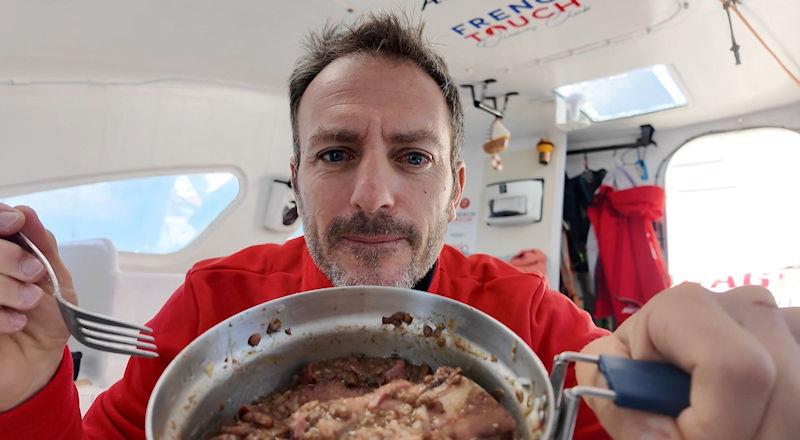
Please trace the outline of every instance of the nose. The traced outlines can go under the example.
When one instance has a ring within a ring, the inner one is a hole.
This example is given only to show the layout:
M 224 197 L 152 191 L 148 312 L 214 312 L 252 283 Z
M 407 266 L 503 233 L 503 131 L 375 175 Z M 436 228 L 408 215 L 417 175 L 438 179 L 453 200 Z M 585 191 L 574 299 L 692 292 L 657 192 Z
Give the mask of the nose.
M 382 210 L 389 210 L 394 206 L 395 198 L 394 180 L 396 177 L 389 159 L 371 151 L 363 156 L 356 171 L 356 179 L 350 202 L 354 207 L 368 214 L 376 213 Z

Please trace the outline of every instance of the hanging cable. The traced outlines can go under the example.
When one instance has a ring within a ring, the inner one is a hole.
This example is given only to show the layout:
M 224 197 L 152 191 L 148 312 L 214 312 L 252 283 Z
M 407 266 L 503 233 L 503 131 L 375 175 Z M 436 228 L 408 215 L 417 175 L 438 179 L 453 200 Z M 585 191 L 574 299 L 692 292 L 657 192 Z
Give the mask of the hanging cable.
M 739 51 L 740 47 L 736 41 L 733 27 L 732 22 L 732 18 L 730 12 L 730 7 L 733 6 L 735 7 L 736 0 L 725 0 L 723 6 L 728 18 L 731 39 L 732 45 L 730 49 L 733 53 L 735 58 L 735 65 L 741 65 L 741 60 Z
M 761 44 L 792 80 L 800 87 L 800 78 L 791 71 L 780 58 L 761 37 L 751 24 L 739 10 L 736 4 L 739 0 L 720 0 L 730 19 L 730 14 L 729 9 L 732 9 L 734 12 Z M 732 23 L 731 26 L 731 34 L 733 42 L 733 46 L 731 49 L 737 57 L 737 64 L 740 64 L 738 53 L 738 47 L 733 36 Z

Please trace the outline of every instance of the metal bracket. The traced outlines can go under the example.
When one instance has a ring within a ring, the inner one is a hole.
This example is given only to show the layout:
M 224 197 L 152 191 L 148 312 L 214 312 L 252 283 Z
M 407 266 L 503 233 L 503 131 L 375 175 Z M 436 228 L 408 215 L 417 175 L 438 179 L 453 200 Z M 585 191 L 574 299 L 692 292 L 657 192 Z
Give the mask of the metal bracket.
M 520 94 L 517 92 L 508 92 L 503 95 L 503 100 L 502 109 L 498 108 L 497 101 L 498 97 L 496 96 L 487 95 L 487 90 L 489 85 L 498 81 L 495 79 L 491 78 L 483 81 L 482 80 L 479 100 L 476 95 L 475 86 L 472 84 L 462 84 L 461 87 L 469 89 L 474 107 L 484 111 L 498 118 L 502 119 L 507 108 L 509 98 Z
M 585 362 L 599 364 L 599 356 L 582 354 L 577 352 L 564 352 L 555 356 L 551 376 L 551 383 L 554 393 L 554 406 L 558 419 L 554 439 L 559 440 L 569 440 L 573 437 L 580 401 L 583 396 L 588 396 L 604 398 L 611 400 L 615 400 L 616 394 L 613 390 L 593 387 L 579 386 L 564 390 L 564 384 L 569 363 Z

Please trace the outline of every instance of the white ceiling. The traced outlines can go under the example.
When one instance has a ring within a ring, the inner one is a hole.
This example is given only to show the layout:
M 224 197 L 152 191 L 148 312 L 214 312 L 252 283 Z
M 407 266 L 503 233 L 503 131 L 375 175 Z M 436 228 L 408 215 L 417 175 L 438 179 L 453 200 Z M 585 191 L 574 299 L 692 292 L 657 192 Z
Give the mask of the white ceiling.
M 658 129 L 728 117 L 800 101 L 800 89 L 791 82 L 740 23 L 733 23 L 742 51 L 743 66 L 734 66 L 727 21 L 719 0 L 580 0 L 582 7 L 568 6 L 565 11 L 582 12 L 552 27 L 540 22 L 534 32 L 532 23 L 517 36 L 490 41 L 491 47 L 479 47 L 450 28 L 470 29 L 469 20 L 477 17 L 491 22 L 490 11 L 499 9 L 498 15 L 511 14 L 509 4 L 522 4 L 520 0 L 430 0 L 423 12 L 424 0 L 306 0 L 284 1 L 254 0 L 221 1 L 207 0 L 0 0 L 0 83 L 35 81 L 137 81 L 172 78 L 222 82 L 262 89 L 283 88 L 305 32 L 328 21 L 348 19 L 366 11 L 390 8 L 427 20 L 428 33 L 450 63 L 453 74 L 459 82 L 475 82 L 490 76 L 500 81 L 490 89 L 496 92 L 517 91 L 522 94 L 511 101 L 506 121 L 514 136 L 526 137 L 553 126 L 552 88 L 662 62 L 674 66 L 687 90 L 691 104 L 686 108 L 596 125 L 571 135 L 571 139 L 580 141 L 651 123 Z M 800 3 L 795 0 L 745 0 L 741 8 L 767 40 L 795 71 L 800 71 Z M 469 107 L 467 111 L 467 136 L 483 136 L 491 117 Z M 532 4 L 552 10 L 554 3 L 567 4 L 570 0 L 527 0 Z

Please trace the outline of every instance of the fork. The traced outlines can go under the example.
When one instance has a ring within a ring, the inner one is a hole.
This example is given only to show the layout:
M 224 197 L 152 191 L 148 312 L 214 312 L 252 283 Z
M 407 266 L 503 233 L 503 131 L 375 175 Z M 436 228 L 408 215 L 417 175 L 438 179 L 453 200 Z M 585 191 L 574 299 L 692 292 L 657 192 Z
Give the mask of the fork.
M 89 347 L 106 352 L 153 358 L 158 357 L 157 349 L 151 328 L 123 322 L 103 315 L 87 311 L 76 306 L 64 299 L 61 293 L 59 282 L 49 261 L 39 249 L 23 233 L 19 232 L 15 235 L 7 238 L 32 252 L 45 268 L 51 280 L 61 314 L 71 334 L 80 342 Z

